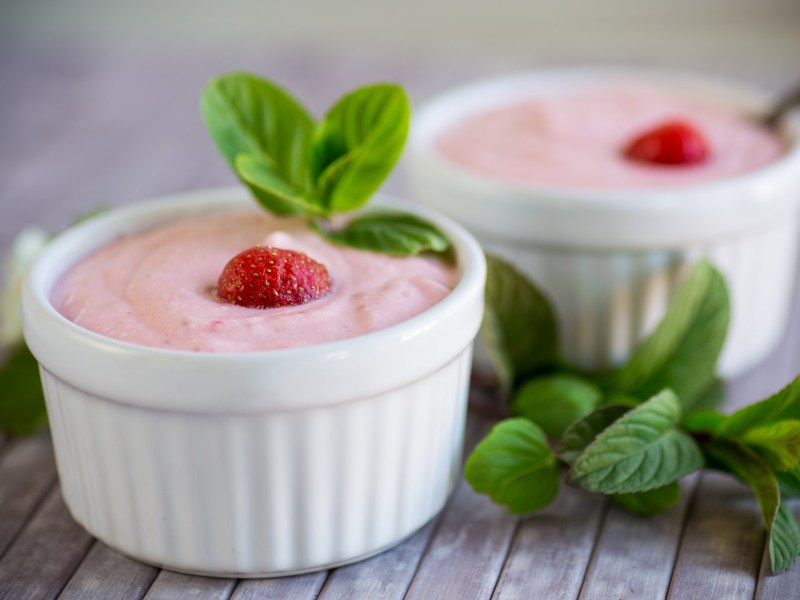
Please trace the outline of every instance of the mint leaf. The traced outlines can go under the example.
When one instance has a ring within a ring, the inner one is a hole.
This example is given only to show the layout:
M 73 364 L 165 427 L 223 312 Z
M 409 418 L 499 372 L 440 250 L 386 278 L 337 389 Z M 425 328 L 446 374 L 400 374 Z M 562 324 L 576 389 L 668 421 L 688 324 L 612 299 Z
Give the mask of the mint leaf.
M 718 433 L 726 419 L 725 415 L 718 412 L 704 409 L 695 410 L 684 416 L 681 425 L 688 431 L 694 433 L 703 433 L 714 434 Z
M 286 202 L 283 192 L 287 186 L 305 195 L 312 187 L 308 163 L 309 146 L 315 124 L 304 107 L 282 88 L 266 80 L 244 73 L 230 73 L 214 79 L 206 87 L 201 98 L 201 110 L 208 129 L 218 148 L 235 171 L 237 155 L 248 154 L 259 156 L 274 175 L 274 179 L 281 182 L 279 190 L 269 190 L 252 185 L 242 178 L 258 201 L 268 210 L 279 215 L 297 213 L 296 204 Z
M 781 390 L 765 400 L 747 406 L 735 412 L 728 417 L 722 428 L 724 434 L 734 437 L 740 436 L 753 427 L 787 419 L 800 419 L 800 375 L 789 384 Z
M 512 402 L 512 408 L 516 413 L 537 423 L 550 437 L 559 438 L 572 423 L 590 413 L 599 404 L 601 397 L 601 391 L 589 381 L 575 375 L 558 374 L 530 380 L 519 389 Z
M 692 407 L 713 382 L 716 363 L 723 346 L 730 318 L 730 303 L 727 287 L 721 274 L 706 260 L 701 260 L 693 269 L 691 273 L 675 294 L 663 319 L 654 332 L 647 338 L 617 375 L 615 383 L 615 390 L 631 393 L 641 398 L 647 398 L 666 388 L 672 388 L 686 408 Z
M 487 254 L 486 307 L 481 332 L 487 351 L 503 388 L 510 391 L 516 381 L 529 376 L 550 365 L 555 361 L 557 350 L 557 328 L 553 310 L 548 300 L 530 281 L 508 262 L 497 257 Z
M 632 407 L 622 404 L 608 404 L 600 407 L 585 417 L 572 424 L 564 433 L 556 450 L 557 455 L 568 464 L 572 464 L 584 450 L 588 446 L 593 442 L 598 435 L 629 411 Z
M 450 246 L 449 241 L 436 227 L 424 220 L 410 214 L 381 212 L 369 214 L 352 220 L 346 224 L 344 228 L 337 231 L 329 231 L 316 224 L 317 231 L 331 241 L 345 246 L 374 251 L 396 256 L 411 256 L 428 251 L 440 253 L 445 252 Z
M 3 391 L 0 397 L 0 430 L 15 435 L 23 435 L 32 433 L 44 426 L 47 420 L 46 408 L 39 373 L 38 363 L 23 342 L 14 347 L 0 368 L 0 387 Z
M 789 569 L 800 554 L 800 536 L 797 523 L 790 509 L 784 502 L 780 502 L 778 510 L 773 523 L 771 535 L 769 537 L 769 552 L 773 574 L 779 574 Z
M 400 86 L 389 84 L 378 84 L 360 88 L 344 96 L 329 111 L 314 132 L 310 149 L 310 169 L 316 184 L 316 193 L 322 205 L 332 212 L 350 211 L 362 206 L 378 188 L 391 171 L 401 154 L 409 129 L 411 109 L 407 96 Z
M 327 212 L 317 205 L 300 190 L 293 187 L 291 183 L 281 178 L 275 171 L 268 160 L 258 155 L 252 154 L 239 154 L 235 160 L 235 170 L 243 181 L 248 185 L 250 189 L 259 191 L 273 199 L 279 199 L 286 207 L 292 207 L 293 212 L 305 215 L 327 216 Z
M 765 523 L 769 540 L 770 556 L 773 572 L 778 573 L 788 568 L 797 556 L 797 552 L 789 559 L 793 545 L 792 537 L 797 537 L 796 525 L 793 533 L 791 529 L 791 524 L 787 523 L 785 514 L 778 518 L 780 503 L 780 491 L 776 477 L 766 462 L 750 449 L 735 441 L 726 439 L 717 439 L 705 446 L 705 450 L 718 467 L 732 474 L 744 483 L 750 486 L 754 493 Z
M 646 516 L 661 514 L 680 501 L 680 487 L 677 482 L 673 482 L 665 486 L 656 488 L 643 492 L 627 494 L 617 494 L 611 496 L 612 500 L 634 514 Z
M 697 395 L 691 404 L 691 409 L 704 409 L 711 410 L 719 408 L 724 402 L 726 395 L 726 387 L 724 382 L 719 376 L 714 376 L 707 388 Z
M 779 471 L 789 471 L 800 464 L 800 420 L 793 419 L 755 426 L 746 431 L 738 440 L 750 447 L 758 453 L 772 469 Z
M 579 456 L 568 474 L 571 482 L 589 491 L 607 494 L 616 494 L 640 492 L 666 485 L 703 466 L 703 456 L 698 446 L 691 437 L 676 427 L 681 415 L 680 401 L 671 390 L 664 390 L 624 415 L 604 430 Z
M 548 445 L 544 432 L 530 420 L 519 417 L 505 420 L 494 426 L 490 433 L 476 447 L 465 464 L 465 478 L 476 492 L 487 494 L 496 502 L 505 505 L 513 513 L 526 513 L 546 507 L 554 498 L 558 489 L 560 468 Z
M 788 497 L 795 497 L 800 496 L 800 467 L 797 467 L 788 471 L 775 473 L 776 477 L 778 480 L 782 495 Z

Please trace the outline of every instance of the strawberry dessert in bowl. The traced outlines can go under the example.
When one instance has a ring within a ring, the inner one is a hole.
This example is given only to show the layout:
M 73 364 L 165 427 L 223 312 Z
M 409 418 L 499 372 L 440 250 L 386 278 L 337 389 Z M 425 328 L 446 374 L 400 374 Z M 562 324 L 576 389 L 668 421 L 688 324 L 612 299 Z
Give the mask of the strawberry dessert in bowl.
M 233 577 L 275 576 L 318 570 L 364 558 L 392 546 L 418 530 L 442 508 L 459 475 L 472 345 L 482 317 L 486 262 L 478 243 L 461 227 L 434 212 L 386 201 L 348 217 L 337 214 L 361 206 L 398 158 L 408 121 L 406 97 L 397 86 L 375 86 L 350 93 L 317 124 L 282 88 L 250 76 L 235 73 L 212 82 L 204 95 L 204 115 L 217 143 L 248 188 L 194 192 L 113 211 L 77 225 L 50 242 L 31 269 L 22 292 L 25 338 L 40 366 L 63 497 L 75 520 L 108 545 L 138 560 L 184 572 Z M 351 126 L 363 102 L 377 121 Z
M 109 213 L 63 234 L 46 248 L 28 277 L 24 298 L 26 340 L 40 364 L 64 499 L 76 520 L 108 545 L 142 561 L 186 572 L 244 577 L 291 574 L 353 561 L 394 545 L 424 525 L 441 509 L 459 475 L 472 342 L 482 318 L 484 259 L 476 242 L 461 228 L 428 212 L 421 213 L 444 231 L 455 248 L 456 264 L 450 267 L 427 258 L 399 258 L 335 247 L 306 233 L 293 242 L 296 248 L 308 243 L 329 274 L 330 289 L 318 299 L 265 310 L 227 303 L 210 290 L 225 273 L 225 245 L 252 244 L 252 236 L 289 237 L 285 229 L 274 234 L 275 221 L 259 214 L 241 190 L 221 190 L 164 199 Z M 207 255 L 172 263 L 176 228 L 214 242 Z M 325 285 L 309 266 L 291 260 L 296 278 Z M 120 259 L 120 254 L 149 245 L 146 253 Z
M 752 87 L 690 74 L 652 69 L 597 68 L 552 70 L 508 76 L 456 89 L 433 100 L 418 112 L 411 138 L 411 169 L 416 199 L 465 223 L 489 251 L 510 259 L 551 297 L 559 317 L 563 356 L 585 369 L 602 370 L 621 364 L 661 317 L 690 264 L 707 255 L 725 276 L 732 296 L 732 323 L 719 368 L 724 375 L 735 375 L 760 361 L 778 344 L 787 324 L 797 268 L 797 238 L 800 226 L 800 117 L 791 113 L 775 131 L 755 121 L 769 106 L 769 95 Z

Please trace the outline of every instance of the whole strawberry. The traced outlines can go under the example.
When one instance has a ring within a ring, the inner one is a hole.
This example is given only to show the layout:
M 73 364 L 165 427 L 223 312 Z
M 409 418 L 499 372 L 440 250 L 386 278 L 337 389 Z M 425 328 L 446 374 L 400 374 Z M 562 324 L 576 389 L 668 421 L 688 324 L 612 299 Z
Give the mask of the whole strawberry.
M 290 250 L 264 246 L 255 246 L 240 253 L 230 260 L 224 268 L 219 278 L 217 294 L 220 299 L 226 302 L 252 308 L 273 308 L 300 305 L 323 297 L 330 291 L 331 281 L 326 267 L 302 253 Z
M 667 165 L 688 165 L 701 163 L 706 160 L 709 154 L 709 147 L 703 135 L 693 126 L 687 122 L 675 120 L 666 122 L 648 131 L 644 132 L 632 140 L 626 147 L 623 152 L 628 159 L 654 164 Z

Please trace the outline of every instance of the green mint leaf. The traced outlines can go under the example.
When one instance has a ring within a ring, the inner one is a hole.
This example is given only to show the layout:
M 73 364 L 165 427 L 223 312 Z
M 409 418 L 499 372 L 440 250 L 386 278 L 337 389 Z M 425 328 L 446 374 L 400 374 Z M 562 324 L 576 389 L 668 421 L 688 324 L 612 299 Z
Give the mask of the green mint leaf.
M 745 432 L 739 440 L 757 452 L 773 470 L 780 471 L 789 471 L 800 464 L 800 420 L 794 419 L 755 426 Z
M 800 467 L 797 467 L 788 471 L 775 473 L 778 480 L 781 492 L 782 495 L 788 497 L 796 497 L 800 496 Z
M 672 506 L 678 503 L 680 499 L 680 486 L 677 482 L 673 482 L 665 486 L 638 493 L 611 495 L 612 500 L 634 514 L 648 516 L 660 514 L 666 511 Z
M 537 423 L 550 437 L 559 438 L 571 424 L 591 413 L 601 400 L 601 392 L 594 384 L 576 375 L 558 374 L 530 380 L 519 389 L 512 402 L 512 408 L 516 413 Z
M 769 538 L 769 552 L 773 574 L 779 574 L 789 569 L 800 554 L 800 536 L 797 523 L 790 509 L 785 503 L 781 502 L 778 509 Z
M 691 406 L 692 409 L 701 409 L 714 410 L 720 407 L 724 402 L 726 395 L 726 389 L 724 381 L 719 376 L 714 376 L 707 388 L 697 395 Z
M 269 81 L 244 73 L 231 73 L 211 80 L 201 96 L 201 110 L 208 129 L 217 146 L 232 168 L 236 171 L 236 157 L 241 154 L 252 154 L 261 157 L 279 180 L 306 194 L 312 185 L 309 169 L 309 147 L 314 127 L 313 120 L 306 110 L 287 92 Z M 295 204 L 286 202 L 282 195 L 256 187 L 244 181 L 258 201 L 271 212 L 281 215 L 297 213 Z
M 0 368 L 0 389 L 4 390 L 0 398 L 0 430 L 13 435 L 23 435 L 32 433 L 44 426 L 47 420 L 46 408 L 40 380 L 38 363 L 23 342 L 12 349 Z
M 773 572 L 778 573 L 789 568 L 797 556 L 796 540 L 797 536 L 796 524 L 792 532 L 793 519 L 787 523 L 786 514 L 779 516 L 781 503 L 779 486 L 776 477 L 769 465 L 750 449 L 734 440 L 724 439 L 716 439 L 705 445 L 705 451 L 717 467 L 734 475 L 753 490 L 765 524 L 769 541 L 770 556 Z
M 309 216 L 327 216 L 327 212 L 304 195 L 302 191 L 293 187 L 291 183 L 281 178 L 271 165 L 268 160 L 259 155 L 253 154 L 239 154 L 235 160 L 235 169 L 240 177 L 251 190 L 257 190 L 262 193 L 258 198 L 269 196 L 272 199 L 278 199 L 283 205 L 293 207 L 293 212 Z
M 516 381 L 534 374 L 555 361 L 557 350 L 557 328 L 553 310 L 548 300 L 530 281 L 509 263 L 497 257 L 487 254 L 486 308 L 481 333 L 487 352 L 503 388 L 510 391 Z
M 623 404 L 607 404 L 598 408 L 588 415 L 572 424 L 564 433 L 556 449 L 556 453 L 560 459 L 569 464 L 573 464 L 584 450 L 588 446 L 606 429 L 630 410 L 630 406 Z
M 689 276 L 677 291 L 663 319 L 656 329 L 640 346 L 627 364 L 617 375 L 615 385 L 617 390 L 631 393 L 641 398 L 647 398 L 666 388 L 672 389 L 681 400 L 685 408 L 692 408 L 713 381 L 716 363 L 723 346 L 730 318 L 730 303 L 727 287 L 722 276 L 706 259 L 696 265 Z
M 723 433 L 732 437 L 738 437 L 753 427 L 788 419 L 800 419 L 800 375 L 789 384 L 781 390 L 765 400 L 747 406 L 735 412 L 728 417 L 722 428 Z
M 543 508 L 553 500 L 558 490 L 560 469 L 555 457 L 549 447 L 544 432 L 530 420 L 519 417 L 505 420 L 494 426 L 490 433 L 477 445 L 465 465 L 465 478 L 476 492 L 489 495 L 495 502 L 505 505 L 513 513 L 527 513 Z
M 316 185 L 316 193 L 322 205 L 332 212 L 346 212 L 362 206 L 378 188 L 394 167 L 401 154 L 409 129 L 411 111 L 409 101 L 402 87 L 390 84 L 378 84 L 360 88 L 342 97 L 329 111 L 314 132 L 310 149 L 310 170 Z
M 318 232 L 330 241 L 346 246 L 397 256 L 411 256 L 430 251 L 438 253 L 445 252 L 450 246 L 448 239 L 436 227 L 424 220 L 412 215 L 401 213 L 375 212 L 349 221 L 342 230 L 328 231 L 319 224 L 315 225 Z
M 725 421 L 726 416 L 718 412 L 705 409 L 695 410 L 684 416 L 682 420 L 681 425 L 688 431 L 692 433 L 700 433 L 717 434 Z
M 641 492 L 666 485 L 702 467 L 703 457 L 701 450 L 691 437 L 676 427 L 681 415 L 681 404 L 672 390 L 663 390 L 639 406 L 631 410 L 605 429 L 579 456 L 568 474 L 572 483 L 589 491 L 607 494 L 617 494 Z

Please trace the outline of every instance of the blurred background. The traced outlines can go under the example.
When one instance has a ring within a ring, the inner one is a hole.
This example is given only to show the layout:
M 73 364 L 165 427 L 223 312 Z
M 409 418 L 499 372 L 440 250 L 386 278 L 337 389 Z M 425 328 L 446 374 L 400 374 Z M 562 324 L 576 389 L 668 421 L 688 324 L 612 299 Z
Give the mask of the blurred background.
M 678 66 L 751 81 L 778 92 L 800 79 L 800 0 L 510 0 L 491 2 L 476 0 L 407 0 L 391 3 L 366 0 L 305 1 L 271 0 L 0 0 L 0 253 L 4 253 L 17 229 L 32 222 L 53 230 L 65 226 L 76 215 L 95 206 L 120 204 L 160 193 L 234 182 L 206 135 L 197 110 L 197 97 L 210 76 L 231 69 L 253 70 L 285 84 L 318 113 L 344 91 L 367 81 L 392 80 L 406 85 L 415 104 L 455 84 L 495 74 L 544 66 L 611 63 Z M 405 193 L 402 168 L 387 185 L 394 193 Z

